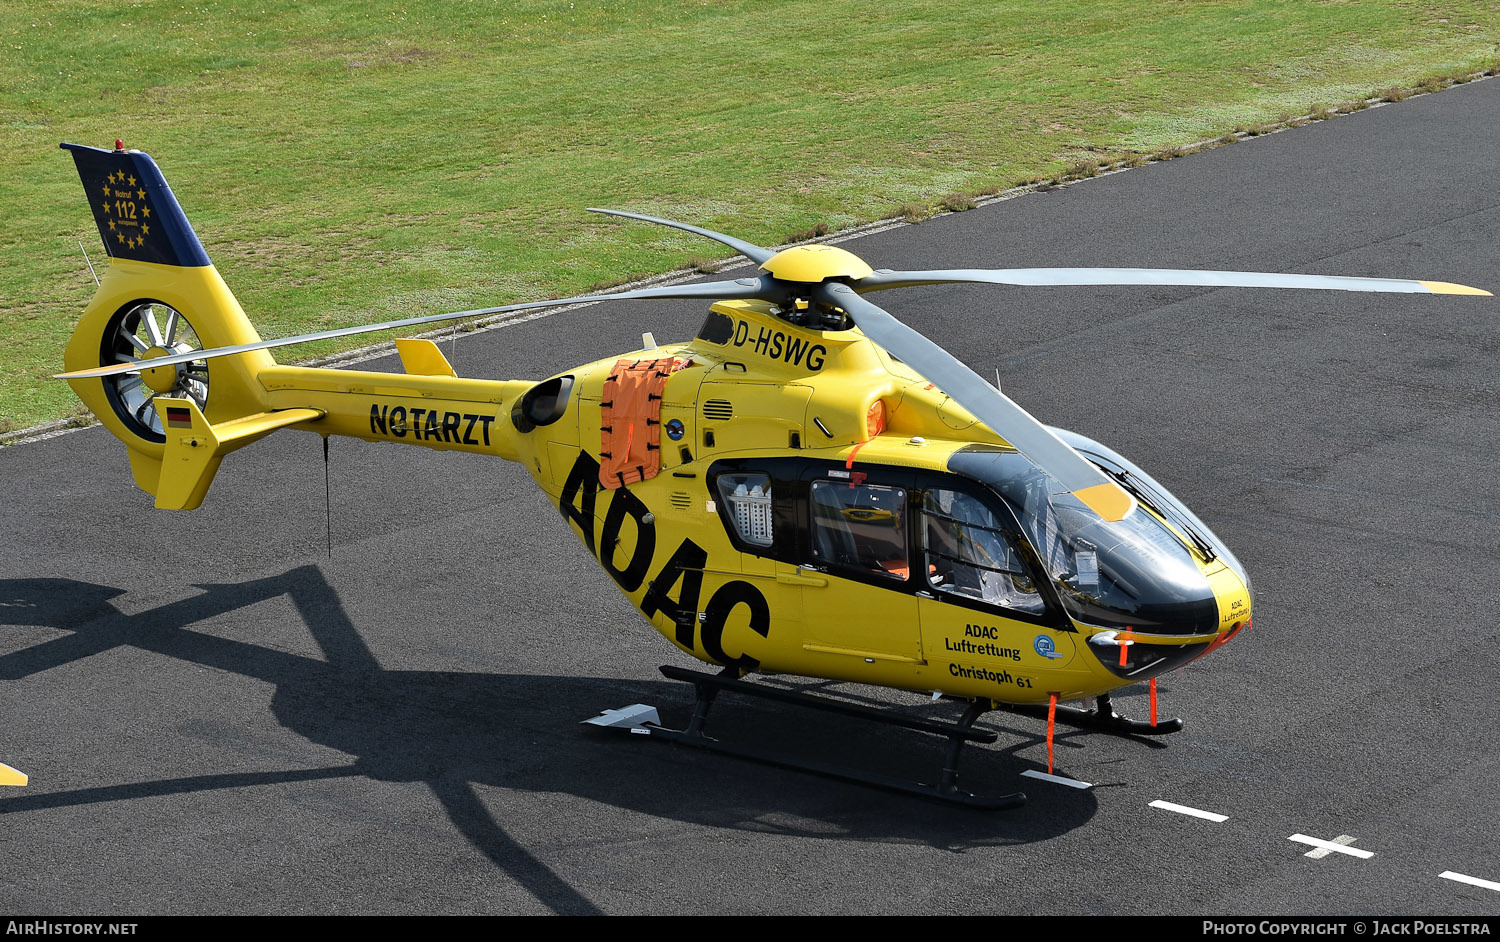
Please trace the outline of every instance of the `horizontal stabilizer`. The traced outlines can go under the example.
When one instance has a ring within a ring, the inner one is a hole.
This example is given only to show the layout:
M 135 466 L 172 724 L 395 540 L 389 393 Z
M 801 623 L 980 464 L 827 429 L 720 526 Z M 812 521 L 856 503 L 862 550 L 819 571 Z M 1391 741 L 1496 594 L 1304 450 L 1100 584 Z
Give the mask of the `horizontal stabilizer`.
M 192 399 L 175 399 L 159 396 L 153 401 L 162 416 L 166 443 L 159 482 L 155 491 L 157 509 L 194 509 L 200 506 L 224 455 L 281 428 L 321 418 L 325 413 L 320 410 L 301 408 L 259 413 L 211 426 Z
M 28 784 L 30 778 L 25 774 L 7 765 L 0 763 L 0 786 L 24 786 Z

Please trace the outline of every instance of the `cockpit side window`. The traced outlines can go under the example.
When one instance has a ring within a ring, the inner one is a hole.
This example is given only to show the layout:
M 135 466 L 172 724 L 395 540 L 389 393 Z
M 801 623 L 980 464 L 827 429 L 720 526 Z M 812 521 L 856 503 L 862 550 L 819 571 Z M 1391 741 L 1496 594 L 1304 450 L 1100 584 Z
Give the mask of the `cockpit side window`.
M 1186 541 L 1144 504 L 1118 521 L 1105 521 L 1021 454 L 997 449 L 962 451 L 949 459 L 950 470 L 990 486 L 1008 505 L 1019 523 L 1021 536 L 1030 543 L 1068 614 L 1076 620 L 1100 627 L 1130 627 L 1147 632 L 1168 627 L 1178 633 L 1212 632 L 1219 621 L 1213 589 Z
M 923 552 L 929 584 L 939 592 L 962 596 L 1005 608 L 1038 614 L 1045 610 L 1045 604 L 1008 535 L 992 511 L 976 498 L 960 491 L 932 487 L 923 493 L 922 508 Z
M 907 491 L 897 487 L 817 481 L 810 486 L 812 556 L 821 563 L 850 568 L 897 581 L 907 581 L 910 572 L 905 525 Z

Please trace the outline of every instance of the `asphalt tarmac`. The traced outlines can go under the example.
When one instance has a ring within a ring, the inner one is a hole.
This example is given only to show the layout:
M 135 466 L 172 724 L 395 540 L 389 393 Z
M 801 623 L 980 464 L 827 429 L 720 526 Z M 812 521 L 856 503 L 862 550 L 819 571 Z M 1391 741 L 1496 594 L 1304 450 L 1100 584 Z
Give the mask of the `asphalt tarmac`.
M 1186 719 L 1184 732 L 1158 741 L 1061 731 L 1058 771 L 1095 784 L 1086 792 L 1019 777 L 1046 764 L 1043 723 L 1000 713 L 985 720 L 1001 739 L 965 755 L 963 784 L 979 792 L 1027 791 L 1026 807 L 996 814 L 968 811 L 579 726 L 602 709 L 645 701 L 680 723 L 692 694 L 658 675 L 658 664 L 696 665 L 644 625 L 518 466 L 467 456 L 334 439 L 331 452 L 332 558 L 325 548 L 321 439 L 284 433 L 229 456 L 201 511 L 161 513 L 132 485 L 123 447 L 98 428 L 0 450 L 0 759 L 31 774 L 31 785 L 0 794 L 5 861 L 0 911 L 31 914 L 326 913 L 1499 914 L 1500 891 L 1441 877 L 1445 871 L 1500 882 L 1493 797 L 1499 790 L 1500 482 L 1495 473 L 1500 432 L 1500 300 L 1488 298 L 1180 288 L 1017 288 L 942 286 L 881 294 L 879 302 L 961 357 L 1043 420 L 1100 439 L 1154 473 L 1227 541 L 1252 574 L 1257 612 L 1249 634 L 1161 682 L 1162 713 Z M 1500 291 L 1500 81 L 1485 81 L 843 243 L 877 267 L 1097 266 L 1226 268 L 1447 280 Z M 462 375 L 537 378 L 638 345 L 643 329 L 670 343 L 697 331 L 702 303 L 597 305 L 458 339 L 454 363 Z M 943 754 L 939 740 L 765 704 L 722 701 L 713 732 L 876 770 L 930 778 Z M 957 706 L 850 687 L 844 692 L 945 716 Z M 1228 816 L 1217 822 L 1151 806 L 1159 800 Z M 1370 852 L 1320 854 L 1293 834 Z M 1119 706 L 1140 716 L 1146 698 L 1135 690 Z

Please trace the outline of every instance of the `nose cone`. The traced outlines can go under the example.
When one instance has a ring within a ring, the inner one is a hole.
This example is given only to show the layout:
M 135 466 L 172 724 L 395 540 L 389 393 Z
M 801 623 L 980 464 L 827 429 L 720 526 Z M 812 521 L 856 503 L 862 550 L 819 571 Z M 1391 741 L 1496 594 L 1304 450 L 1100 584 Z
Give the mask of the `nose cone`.
M 1234 567 L 1225 566 L 1208 574 L 1209 583 L 1213 591 L 1219 614 L 1218 636 L 1204 653 L 1215 650 L 1235 637 L 1241 631 L 1250 626 L 1252 614 L 1250 588 L 1247 582 Z
M 1200 560 L 1193 587 L 1172 601 L 1163 600 L 1147 610 L 1134 611 L 1134 622 L 1121 633 L 1132 641 L 1126 652 L 1114 645 L 1114 632 L 1096 635 L 1087 647 L 1107 669 L 1119 676 L 1138 680 L 1156 676 L 1217 650 L 1251 625 L 1251 606 L 1249 586 L 1236 567 L 1227 565 L 1220 559 L 1206 563 Z

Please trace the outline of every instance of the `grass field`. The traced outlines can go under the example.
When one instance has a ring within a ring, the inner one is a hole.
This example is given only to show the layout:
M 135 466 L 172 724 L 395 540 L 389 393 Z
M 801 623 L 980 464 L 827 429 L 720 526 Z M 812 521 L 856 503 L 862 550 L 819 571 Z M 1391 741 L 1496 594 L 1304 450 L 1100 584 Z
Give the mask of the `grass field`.
M 117 137 L 156 156 L 212 257 L 264 336 L 564 294 L 677 267 L 717 247 L 682 233 L 606 220 L 581 210 L 599 204 L 682 218 L 771 245 L 806 230 L 924 211 L 950 196 L 997 190 L 1080 163 L 1147 153 L 1443 75 L 1492 67 L 1500 56 L 1500 7 L 1491 0 L 1060 0 L 982 4 L 912 0 L 897 4 L 843 0 L 633 0 L 554 2 L 482 0 L 243 0 L 104 2 L 8 0 L 0 9 L 0 140 L 3 144 L 0 304 L 8 337 L 0 396 L 0 431 L 71 414 L 76 402 L 63 382 L 47 379 L 93 286 L 77 246 L 80 237 L 99 265 L 103 253 L 62 140 L 106 146 Z M 330 352 L 334 348 L 297 348 L 283 360 Z

